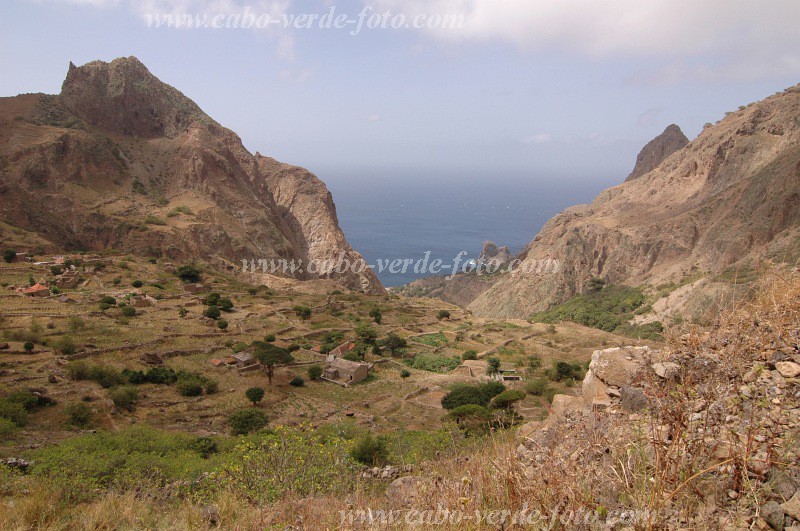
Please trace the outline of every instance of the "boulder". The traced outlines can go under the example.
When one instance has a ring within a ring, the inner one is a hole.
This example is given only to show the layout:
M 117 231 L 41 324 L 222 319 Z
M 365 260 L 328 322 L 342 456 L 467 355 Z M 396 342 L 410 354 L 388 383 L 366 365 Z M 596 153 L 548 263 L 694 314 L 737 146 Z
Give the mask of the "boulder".
M 563 416 L 568 413 L 582 410 L 585 406 L 583 398 L 578 396 L 556 394 L 553 398 L 551 406 L 551 414 L 558 416 Z
M 775 363 L 775 368 L 783 377 L 788 378 L 795 378 L 800 376 L 800 364 L 798 364 L 793 362 L 785 361 Z
M 680 367 L 677 363 L 671 362 L 659 362 L 655 363 L 651 366 L 656 375 L 663 379 L 672 380 L 676 380 L 680 375 Z
M 630 386 L 625 386 L 620 389 L 620 407 L 625 410 L 631 412 L 639 412 L 647 408 L 648 404 L 648 399 L 641 388 Z
M 795 493 L 789 500 L 781 505 L 781 507 L 785 513 L 791 517 L 796 520 L 800 520 L 800 493 Z
M 423 478 L 419 476 L 404 476 L 393 481 L 387 486 L 385 494 L 387 498 L 393 501 L 398 505 L 404 506 L 413 504 L 418 498 L 423 484 Z
M 618 387 L 622 387 L 631 383 L 636 375 L 642 367 L 651 351 L 649 347 L 618 347 L 594 351 L 590 365 L 590 371 L 607 385 Z

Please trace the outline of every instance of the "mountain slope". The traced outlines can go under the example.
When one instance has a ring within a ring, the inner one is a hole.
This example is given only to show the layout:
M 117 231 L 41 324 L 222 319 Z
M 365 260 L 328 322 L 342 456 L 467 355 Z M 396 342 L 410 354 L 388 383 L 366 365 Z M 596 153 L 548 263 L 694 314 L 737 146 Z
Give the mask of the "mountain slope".
M 287 181 L 245 149 L 237 135 L 214 121 L 181 92 L 157 79 L 133 56 L 108 62 L 94 61 L 81 67 L 71 66 L 58 96 L 39 94 L 0 99 L 0 221 L 41 234 L 55 249 L 76 250 L 122 249 L 135 253 L 186 260 L 199 259 L 236 271 L 242 260 L 281 258 L 307 261 L 341 254 L 352 262 L 362 258 L 347 242 L 338 225 L 333 202 L 324 184 L 316 178 L 303 183 L 286 174 Z M 350 288 L 383 293 L 383 287 L 370 269 L 360 273 L 345 272 L 328 275 Z M 279 206 L 273 193 L 280 188 L 282 197 L 302 184 L 306 208 L 287 219 L 285 206 Z M 317 277 L 308 272 L 295 275 L 302 280 Z M 301 230 L 311 224 L 316 231 Z
M 648 173 L 654 169 L 665 159 L 673 153 L 684 147 L 690 142 L 677 125 L 671 124 L 658 136 L 645 145 L 637 156 L 635 167 L 626 179 L 626 181 L 630 181 Z
M 666 158 L 652 171 L 603 192 L 590 204 L 570 208 L 551 219 L 519 256 L 522 266 L 479 295 L 467 308 L 479 315 L 524 317 L 578 294 L 592 277 L 602 277 L 612 283 L 629 284 L 679 282 L 698 272 L 718 272 L 761 256 L 793 257 L 797 251 L 800 205 L 800 85 L 728 115 L 715 126 L 707 127 L 695 140 Z M 562 267 L 556 274 L 526 273 L 537 260 L 558 259 Z

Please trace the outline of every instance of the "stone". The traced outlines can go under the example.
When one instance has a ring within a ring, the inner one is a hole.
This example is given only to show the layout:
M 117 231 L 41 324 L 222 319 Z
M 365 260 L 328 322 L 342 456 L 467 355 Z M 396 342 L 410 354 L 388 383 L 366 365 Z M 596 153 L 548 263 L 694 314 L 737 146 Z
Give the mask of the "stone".
M 608 388 L 594 373 L 592 370 L 589 370 L 584 378 L 582 386 L 582 396 L 584 401 L 587 405 L 591 405 L 595 400 L 606 401 L 609 399 Z
M 647 408 L 648 404 L 648 399 L 641 388 L 630 386 L 620 388 L 620 406 L 625 410 L 631 412 L 639 412 Z
M 784 530 L 784 519 L 785 521 L 784 511 L 778 503 L 774 501 L 769 501 L 760 507 L 760 515 L 770 526 L 773 529 L 780 531 Z
M 651 352 L 649 347 L 616 347 L 593 352 L 589 370 L 606 385 L 617 387 L 622 387 L 630 384 L 643 365 L 646 357 Z
M 552 415 L 563 416 L 568 413 L 584 409 L 585 403 L 581 397 L 569 395 L 558 394 L 553 397 L 551 408 Z
M 800 376 L 800 364 L 795 363 L 787 361 L 777 362 L 775 365 L 776 369 L 783 377 L 788 378 L 795 378 Z
M 782 510 L 791 517 L 796 520 L 800 520 L 800 493 L 796 493 L 789 500 L 781 505 Z
M 387 487 L 385 493 L 386 497 L 400 505 L 409 505 L 414 503 L 418 499 L 423 483 L 422 477 L 418 476 L 404 476 L 392 481 Z
M 680 367 L 677 363 L 671 362 L 659 362 L 655 363 L 651 366 L 654 371 L 656 375 L 663 379 L 672 380 L 677 380 L 680 375 Z
M 775 469 L 770 472 L 769 476 L 769 480 L 772 491 L 779 495 L 782 499 L 787 500 L 791 499 L 797 491 L 797 484 L 791 476 L 781 470 Z

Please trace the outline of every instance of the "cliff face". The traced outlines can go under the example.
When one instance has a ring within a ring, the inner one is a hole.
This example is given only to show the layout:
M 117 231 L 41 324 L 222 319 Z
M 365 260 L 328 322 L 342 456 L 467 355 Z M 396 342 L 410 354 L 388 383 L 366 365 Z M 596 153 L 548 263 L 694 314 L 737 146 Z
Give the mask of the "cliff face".
M 303 260 L 344 254 L 353 259 L 361 258 L 350 246 L 339 228 L 331 195 L 320 180 L 298 167 L 288 171 L 277 170 L 279 163 L 249 154 L 236 134 L 218 124 L 182 93 L 157 79 L 134 57 L 107 62 L 95 61 L 78 68 L 71 64 L 59 96 L 37 94 L 0 99 L 0 221 L 41 234 L 55 249 L 76 250 L 120 249 L 136 253 L 187 260 L 197 258 L 234 271 L 241 268 L 241 260 L 279 258 Z M 361 274 L 347 272 L 324 275 L 347 286 L 371 292 L 383 292 L 383 287 L 371 271 Z M 303 208 L 292 208 L 275 200 L 292 196 L 302 197 Z M 319 276 L 306 271 L 293 275 L 301 280 Z
M 525 317 L 583 291 L 584 283 L 594 277 L 604 277 L 608 282 L 629 284 L 679 282 L 697 272 L 717 272 L 763 255 L 785 259 L 796 255 L 800 238 L 800 97 L 799 85 L 727 116 L 716 125 L 706 128 L 695 140 L 666 158 L 654 170 L 601 193 L 591 204 L 573 207 L 552 218 L 518 257 L 523 261 L 520 268 L 504 277 L 469 304 L 468 308 L 478 315 Z M 561 263 L 558 273 L 536 273 L 536 260 L 557 259 Z
M 639 153 L 633 170 L 625 180 L 628 181 L 638 178 L 648 173 L 660 165 L 664 160 L 675 152 L 683 148 L 689 143 L 688 139 L 677 125 L 671 124 L 666 128 L 664 132 L 649 142 Z

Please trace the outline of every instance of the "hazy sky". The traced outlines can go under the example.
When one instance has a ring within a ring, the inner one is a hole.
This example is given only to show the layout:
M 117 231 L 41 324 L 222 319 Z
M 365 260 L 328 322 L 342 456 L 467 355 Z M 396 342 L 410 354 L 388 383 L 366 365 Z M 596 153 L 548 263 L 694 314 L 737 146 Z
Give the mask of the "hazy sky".
M 135 54 L 157 77 L 181 90 L 219 122 L 239 133 L 248 149 L 308 167 L 326 179 L 441 175 L 475 179 L 509 175 L 535 179 L 569 176 L 585 179 L 621 179 L 629 172 L 640 147 L 674 121 L 692 138 L 727 111 L 800 82 L 800 3 L 796 0 L 371 0 L 364 1 L 136 0 L 2 0 L 0 7 L 0 95 L 34 92 L 58 93 L 70 60 L 77 64 Z M 456 16 L 457 28 L 361 28 L 352 23 L 341 29 L 284 27 L 283 14 L 296 25 L 298 15 L 334 13 L 355 21 L 366 6 L 366 14 L 390 12 L 389 22 L 420 20 L 436 25 L 436 15 Z M 276 20 L 266 28 L 177 29 L 148 27 L 148 16 L 191 14 L 212 17 L 246 13 Z

